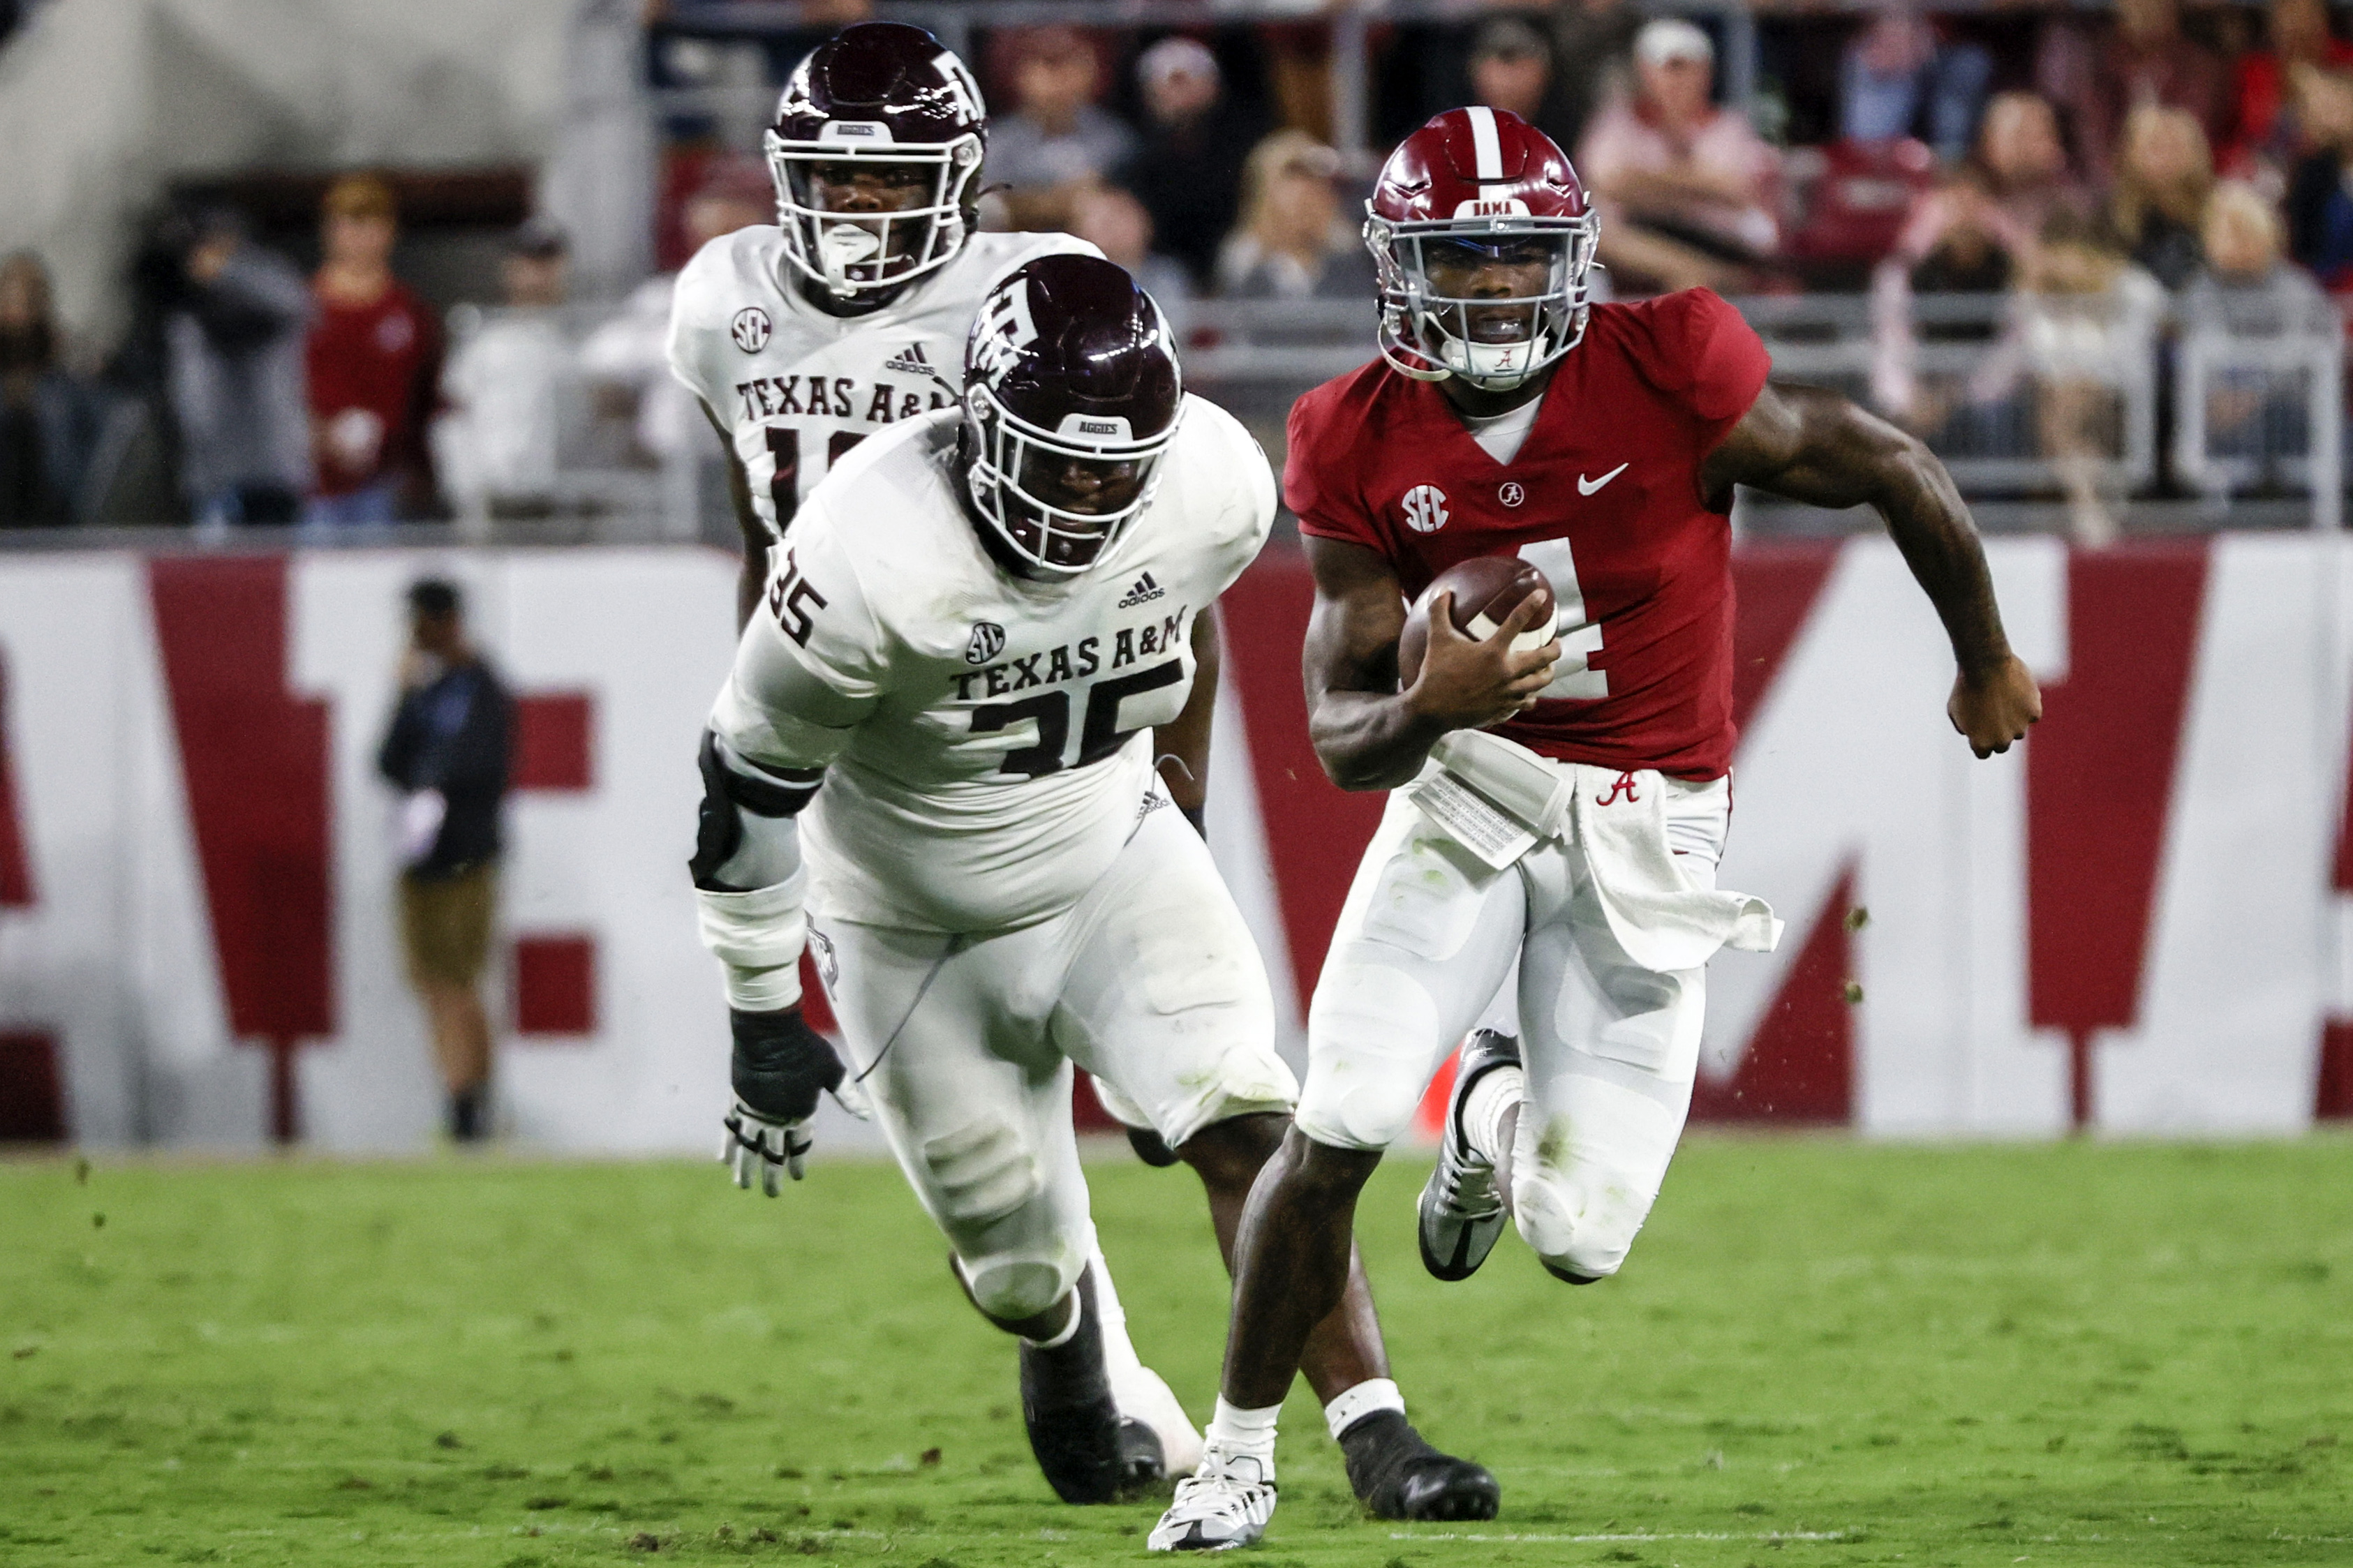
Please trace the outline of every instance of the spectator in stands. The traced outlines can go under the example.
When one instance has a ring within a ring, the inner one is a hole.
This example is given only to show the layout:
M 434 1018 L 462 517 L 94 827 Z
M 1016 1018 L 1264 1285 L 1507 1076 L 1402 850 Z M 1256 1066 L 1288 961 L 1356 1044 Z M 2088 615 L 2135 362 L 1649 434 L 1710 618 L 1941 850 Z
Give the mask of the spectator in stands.
M 666 349 L 676 272 L 652 276 L 632 291 L 618 311 L 590 333 L 579 349 L 580 370 L 594 384 L 601 413 L 626 418 L 634 408 L 634 437 L 642 457 L 652 464 L 708 446 L 708 429 L 695 397 L 670 371 Z M 747 159 L 728 159 L 717 163 L 682 209 L 681 223 L 690 256 L 712 240 L 748 226 L 776 222 L 776 194 L 766 169 Z
M 1070 26 L 1042 26 L 1023 32 L 1011 49 L 1015 110 L 992 118 L 985 183 L 1012 187 L 1004 195 L 1016 228 L 1060 228 L 1067 226 L 1070 201 L 1082 186 L 1105 179 L 1133 156 L 1138 144 L 1134 131 L 1095 102 L 1101 88 L 1098 57 L 1092 44 Z
M 2274 189 L 2283 189 L 2289 171 L 2312 145 L 2296 110 L 2293 75 L 2298 66 L 2339 70 L 2353 67 L 2353 46 L 2331 37 L 2327 9 L 2319 0 L 2273 0 L 2267 12 L 2265 47 L 2242 54 L 2234 66 L 2235 137 L 2219 163 L 2233 176 L 2259 178 Z
M 2202 231 L 2209 268 L 2182 295 L 2181 310 L 2186 336 L 2217 332 L 2237 338 L 2315 336 L 2330 341 L 2341 335 L 2343 326 L 2309 275 L 2282 259 L 2284 234 L 2278 212 L 2253 185 L 2227 180 L 2216 185 L 2206 207 Z M 2208 450 L 2220 445 L 2242 452 L 2282 454 L 2296 450 L 2309 415 L 2302 389 L 2270 371 L 2248 368 L 2214 373 L 2206 380 L 2203 412 Z M 2184 477 L 2219 487 L 2221 475 Z
M 2184 296 L 2183 311 L 2192 324 L 2221 323 L 2235 332 L 2258 334 L 2337 330 L 2326 298 L 2308 273 L 2284 260 L 2285 232 L 2279 212 L 2253 186 L 2243 182 L 2225 181 L 2215 185 L 2203 216 L 2202 240 L 2209 266 Z
M 433 426 L 438 476 L 454 508 L 466 518 L 528 519 L 547 516 L 554 510 L 563 399 L 575 373 L 574 357 L 556 314 L 566 291 L 567 242 L 562 229 L 545 218 L 533 218 L 511 237 L 502 267 L 505 310 L 465 336 L 451 354 L 440 384 L 447 410 Z
M 425 424 L 438 388 L 440 352 L 438 329 L 433 314 L 392 272 L 389 262 L 397 234 L 396 205 L 391 186 L 371 175 L 351 175 L 334 182 L 322 202 L 322 264 L 312 280 L 317 310 L 307 343 L 306 363 L 316 477 L 303 521 L 313 525 L 383 524 L 429 510 L 432 481 L 424 454 Z
M 2200 231 L 2214 175 L 2207 142 L 2196 118 L 2187 112 L 2150 103 L 2135 108 L 2126 118 L 2116 177 L 2105 215 L 2119 248 L 2169 289 L 2179 290 L 2194 279 L 2204 265 Z
M 1217 272 L 1219 294 L 1233 299 L 1361 298 L 1374 289 L 1373 267 L 1352 226 L 1342 214 L 1335 182 L 1341 169 L 1337 153 L 1302 132 L 1285 129 L 1270 134 L 1254 149 L 1245 165 L 1240 221 L 1221 247 Z
M 1711 103 L 1714 50 L 1706 34 L 1686 21 L 1663 19 L 1646 24 L 1635 41 L 1638 95 L 1605 108 L 1588 132 L 1576 162 L 1588 187 L 1599 196 L 1602 218 L 1599 254 L 1621 292 L 1641 282 L 1669 290 L 1702 284 L 1727 290 L 1776 249 L 1779 234 L 1771 202 L 1778 168 L 1776 156 L 1742 115 Z
M 1978 131 L 1975 152 L 1950 181 L 1917 202 L 1891 258 L 1904 269 L 1982 278 L 1988 266 L 1999 266 L 2004 274 L 1995 287 L 2008 287 L 2010 268 L 2018 263 L 2054 211 L 2084 212 L 2087 205 L 2082 187 L 2072 178 L 2052 105 L 2033 93 L 2012 92 L 1997 95 L 1989 103 Z M 1923 290 L 1957 289 L 1965 286 L 1915 276 L 1912 287 Z M 1989 245 L 2001 256 L 1998 264 L 1986 258 Z
M 1217 59 L 1208 47 L 1191 37 L 1174 36 L 1153 44 L 1139 57 L 1135 69 L 1147 118 L 1139 150 L 1118 174 L 1118 182 L 1142 201 L 1162 249 L 1186 264 L 1196 289 L 1207 286 L 1213 275 L 1219 244 L 1236 221 L 1243 163 L 1262 133 L 1261 118 L 1235 105 L 1227 92 Z
M 178 426 L 183 489 L 200 525 L 291 523 L 312 477 L 311 433 L 305 405 L 304 327 L 313 309 L 310 292 L 294 267 L 249 240 L 240 214 L 220 207 L 197 216 L 192 229 L 174 228 L 164 247 L 179 258 L 164 329 L 171 406 Z
M 1542 121 L 1553 81 L 1554 65 L 1547 39 L 1529 20 L 1509 14 L 1493 17 L 1481 26 L 1473 39 L 1468 67 L 1472 102 L 1506 110 L 1533 123 Z
M 2301 65 L 2293 71 L 2299 117 L 2315 147 L 2294 169 L 2284 204 L 2291 255 L 2333 294 L 2353 289 L 2353 77 Z
M 2065 494 L 2070 535 L 2081 545 L 2096 548 L 2114 542 L 2121 500 L 2115 458 L 2121 449 L 2122 413 L 2126 390 L 2147 375 L 2164 296 L 2160 284 L 2117 250 L 2103 227 L 2064 212 L 2055 215 L 2038 237 L 2019 300 L 2014 342 L 2033 379 L 2040 444 Z M 1980 377 L 1997 376 L 2005 356 L 1996 355 Z
M 1841 63 L 1841 135 L 1854 142 L 1889 141 L 1919 133 L 1946 159 L 1958 158 L 1967 149 L 1980 115 L 1995 62 L 1980 44 L 1941 41 L 1932 25 L 1906 6 L 1883 12 L 1848 44 Z
M 1633 42 L 1646 23 L 1643 12 L 1630 0 L 1567 0 L 1556 7 L 1552 15 L 1553 57 L 1557 65 L 1551 107 L 1543 126 L 1563 148 L 1578 149 L 1591 122 L 1608 103 L 1633 93 Z
M 48 273 L 37 256 L 23 251 L 0 260 L 0 528 L 59 525 L 79 521 L 90 513 L 85 484 L 102 422 L 102 405 L 94 386 L 65 364 L 61 334 L 55 320 Z
M 1094 245 L 1109 259 L 1128 271 L 1162 309 L 1180 343 L 1189 327 L 1190 308 L 1195 293 L 1189 272 L 1179 259 L 1154 250 L 1155 229 L 1150 214 L 1134 195 L 1120 187 L 1097 185 L 1082 190 L 1073 201 L 1070 233 Z
M 2077 162 L 2103 184 L 2112 176 L 2125 118 L 2131 108 L 2148 101 L 2183 110 L 2196 116 L 2211 147 L 2227 143 L 2233 127 L 2230 75 L 2224 61 L 2181 32 L 2178 0 L 2118 0 L 2113 30 L 2094 39 L 2071 24 L 2057 24 L 2046 32 L 2038 74 L 2044 95 L 2073 109 Z
M 399 791 L 400 921 L 410 982 L 424 1004 L 448 1098 L 449 1135 L 461 1142 L 490 1135 L 491 1030 L 478 989 L 493 928 L 501 838 L 500 814 L 510 774 L 512 702 L 501 682 L 468 638 L 459 589 L 448 581 L 427 578 L 408 589 L 412 640 L 401 661 L 399 702 L 378 752 L 378 772 Z

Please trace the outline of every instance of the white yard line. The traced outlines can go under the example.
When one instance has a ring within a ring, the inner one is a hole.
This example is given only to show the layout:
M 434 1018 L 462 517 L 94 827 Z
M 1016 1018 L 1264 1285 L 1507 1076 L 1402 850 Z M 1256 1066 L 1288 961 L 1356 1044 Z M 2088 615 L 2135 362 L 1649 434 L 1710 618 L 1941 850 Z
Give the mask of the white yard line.
M 1390 1539 L 1398 1541 L 1456 1541 L 1471 1542 L 1601 1543 L 1690 1541 L 1828 1542 L 1846 1539 L 1847 1531 L 1770 1531 L 1742 1535 L 1725 1532 L 1556 1534 L 1462 1532 L 1424 1532 L 1401 1531 L 1390 1532 Z

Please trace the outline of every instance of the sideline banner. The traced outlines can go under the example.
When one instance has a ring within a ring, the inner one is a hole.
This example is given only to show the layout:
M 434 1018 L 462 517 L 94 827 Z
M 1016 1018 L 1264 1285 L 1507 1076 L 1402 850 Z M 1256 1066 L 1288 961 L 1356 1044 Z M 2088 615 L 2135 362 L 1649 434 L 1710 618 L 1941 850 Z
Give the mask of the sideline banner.
M 372 770 L 405 631 L 402 590 L 427 572 L 463 583 L 475 631 L 521 700 L 495 1004 L 503 1119 L 522 1141 L 575 1152 L 704 1151 L 724 1102 L 726 1026 L 683 876 L 698 792 L 692 748 L 732 650 L 733 562 L 685 547 L 0 557 L 0 1137 L 66 1136 L 94 1145 L 253 1146 L 281 1126 L 323 1150 L 397 1152 L 430 1142 L 439 1098 L 392 927 L 391 798 Z M 2046 718 L 2024 751 L 1978 763 L 1944 721 L 1950 658 L 1930 608 L 1885 542 L 1748 547 L 1738 552 L 1736 807 L 1723 879 L 1769 899 L 1790 927 L 1778 952 L 1716 959 L 1696 1118 L 1840 1124 L 1886 1136 L 2285 1132 L 2353 1111 L 2353 839 L 2346 833 L 2351 554 L 2325 537 L 2227 535 L 2078 554 L 2043 539 L 1989 545 L 2013 643 L 2045 683 Z M 1331 787 L 1308 748 L 1297 664 L 1311 589 L 1300 557 L 1271 552 L 1232 593 L 1210 810 L 1212 847 L 1264 947 L 1291 1056 L 1323 949 L 1380 801 Z M 829 1144 L 875 1146 L 866 1130 L 838 1123 Z

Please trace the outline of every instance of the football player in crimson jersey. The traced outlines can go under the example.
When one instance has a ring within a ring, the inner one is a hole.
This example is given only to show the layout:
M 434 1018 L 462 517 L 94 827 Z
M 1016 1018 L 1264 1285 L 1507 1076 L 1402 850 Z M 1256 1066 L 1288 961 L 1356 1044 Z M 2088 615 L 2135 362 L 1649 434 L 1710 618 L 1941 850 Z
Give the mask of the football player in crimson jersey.
M 1589 304 L 1585 289 L 1596 224 L 1570 163 L 1546 137 L 1507 111 L 1475 107 L 1438 116 L 1392 154 L 1371 198 L 1366 237 L 1380 268 L 1382 360 L 1314 390 L 1293 407 L 1285 481 L 1318 588 L 1304 658 L 1313 740 L 1328 773 L 1345 789 L 1395 791 L 1353 885 L 1310 1009 L 1310 1068 L 1293 1130 L 1247 1208 L 1221 1393 L 1202 1464 L 1149 1540 L 1155 1549 L 1210 1549 L 1257 1540 L 1271 1510 L 1274 1422 L 1305 1331 L 1338 1300 L 1358 1189 L 1411 1118 L 1430 1077 L 1516 972 L 1521 1040 L 1484 1031 L 1466 1047 L 1438 1166 L 1419 1204 L 1422 1256 L 1440 1279 L 1476 1269 L 1509 1217 L 1553 1275 L 1581 1285 L 1616 1273 L 1655 1198 L 1688 1110 L 1702 1020 L 1705 959 L 1720 946 L 1769 947 L 1778 929 L 1762 902 L 1714 887 L 1730 806 L 1732 593 L 1728 510 L 1736 483 L 1823 506 L 1874 505 L 1946 626 L 1959 668 L 1947 710 L 1978 756 L 2006 750 L 2041 712 L 2034 680 L 2008 647 L 1978 537 L 1947 474 L 1920 443 L 1829 392 L 1769 383 L 1765 348 L 1729 305 L 1701 289 L 1633 304 Z M 1418 678 L 1400 691 L 1396 651 L 1408 602 L 1457 561 L 1515 554 L 1546 573 L 1557 604 L 1553 642 L 1514 652 L 1537 606 L 1527 599 L 1484 641 L 1460 635 L 1440 594 Z
M 848 26 L 799 63 L 786 85 L 764 142 L 778 200 L 778 226 L 753 226 L 712 241 L 682 268 L 674 293 L 669 354 L 673 372 L 698 397 L 724 446 L 745 556 L 739 583 L 739 623 L 749 616 L 767 580 L 767 551 L 829 468 L 868 436 L 956 401 L 965 341 L 981 300 L 997 280 L 1028 259 L 1049 253 L 1100 254 L 1089 244 L 1064 235 L 976 233 L 975 210 L 987 136 L 986 105 L 967 67 L 927 31 L 904 24 L 875 22 Z
M 1124 271 L 1102 258 L 1050 256 L 1022 266 L 984 300 L 966 353 L 962 406 L 921 416 L 867 443 L 819 487 L 796 521 L 712 716 L 701 759 L 706 792 L 693 869 L 705 942 L 724 962 L 734 1040 L 730 1146 L 740 1181 L 798 1173 L 818 1098 L 855 1071 L 903 1172 L 952 1247 L 957 1275 L 976 1309 L 1019 1339 L 1024 1415 L 1041 1468 L 1067 1501 L 1108 1501 L 1156 1456 L 1125 1448 L 1106 1290 L 1070 1116 L 1073 1062 L 1094 1074 L 1201 1176 L 1221 1249 L 1229 1249 L 1248 1189 L 1285 1131 L 1297 1086 L 1272 1046 L 1272 1001 L 1255 946 L 1199 836 L 1171 805 L 1155 767 L 1155 729 L 1193 732 L 1205 763 L 1212 690 L 1200 668 L 1214 602 L 1259 552 L 1276 508 L 1272 477 L 1250 436 L 1229 414 L 1184 394 L 1165 321 Z M 1487 1517 L 1496 1494 L 1492 1475 L 1429 1447 L 1406 1422 L 1360 1271 L 1350 1275 L 1298 1352 L 1363 1500 L 1388 1518 Z M 850 1068 L 800 1017 L 798 965 L 807 942 L 840 1022 Z

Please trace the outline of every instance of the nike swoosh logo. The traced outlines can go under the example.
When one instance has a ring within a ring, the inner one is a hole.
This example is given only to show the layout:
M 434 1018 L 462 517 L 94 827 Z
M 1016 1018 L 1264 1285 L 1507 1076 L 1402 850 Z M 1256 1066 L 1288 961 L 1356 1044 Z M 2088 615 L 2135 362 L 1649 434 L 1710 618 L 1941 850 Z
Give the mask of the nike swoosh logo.
M 1577 481 L 1577 487 L 1580 496 L 1589 497 L 1607 485 L 1628 467 L 1630 463 L 1623 463 L 1595 479 L 1589 479 L 1580 473 Z

